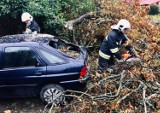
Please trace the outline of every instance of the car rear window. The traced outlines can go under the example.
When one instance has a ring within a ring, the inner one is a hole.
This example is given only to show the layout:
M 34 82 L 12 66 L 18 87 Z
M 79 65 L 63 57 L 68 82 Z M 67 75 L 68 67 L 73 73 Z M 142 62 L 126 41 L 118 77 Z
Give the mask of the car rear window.
M 42 57 L 45 57 L 50 64 L 61 64 L 66 62 L 61 58 L 59 58 L 59 57 L 55 55 L 50 53 L 47 51 L 40 49 L 39 48 L 39 52 L 44 56 Z

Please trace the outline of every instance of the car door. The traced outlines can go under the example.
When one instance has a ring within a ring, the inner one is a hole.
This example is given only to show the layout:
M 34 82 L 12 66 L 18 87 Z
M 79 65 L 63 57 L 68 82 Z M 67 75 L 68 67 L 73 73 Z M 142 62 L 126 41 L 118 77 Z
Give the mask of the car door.
M 10 97 L 21 96 L 19 97 L 34 96 L 35 94 L 37 85 L 42 82 L 44 77 L 45 77 L 46 71 L 46 67 L 40 60 L 32 50 L 30 47 L 26 46 L 12 46 L 8 47 L 5 47 L 4 50 L 3 54 L 1 56 L 3 60 L 3 62 L 1 62 L 2 66 L 2 67 L 0 70 L 0 96 L 3 97 Z
M 67 57 L 65 58 L 56 51 L 54 49 L 48 50 L 50 49 L 40 48 L 36 48 L 38 53 L 40 54 L 40 55 L 45 61 L 48 64 L 47 67 L 46 81 L 51 81 L 51 82 L 59 84 L 64 81 L 74 80 L 79 78 L 80 68 L 77 68 L 77 67 L 74 63 L 69 61 L 69 57 Z

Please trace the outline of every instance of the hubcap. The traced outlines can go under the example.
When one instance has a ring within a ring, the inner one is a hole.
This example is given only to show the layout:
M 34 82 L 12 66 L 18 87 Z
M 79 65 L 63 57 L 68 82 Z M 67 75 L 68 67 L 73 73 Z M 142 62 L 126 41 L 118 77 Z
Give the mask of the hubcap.
M 44 93 L 44 98 L 47 103 L 50 103 L 55 102 L 53 103 L 58 104 L 63 101 L 63 97 L 60 95 L 62 95 L 62 91 L 59 90 L 55 88 L 53 88 L 46 90 Z

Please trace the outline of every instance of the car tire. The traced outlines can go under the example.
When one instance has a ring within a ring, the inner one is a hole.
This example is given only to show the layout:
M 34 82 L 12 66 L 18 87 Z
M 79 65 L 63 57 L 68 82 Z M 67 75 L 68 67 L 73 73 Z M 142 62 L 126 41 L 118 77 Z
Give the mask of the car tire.
M 46 85 L 43 87 L 42 88 L 40 92 L 40 97 L 42 101 L 46 104 L 52 104 L 54 102 L 57 106 L 57 104 L 61 104 L 64 103 L 65 98 L 62 94 L 64 93 L 64 90 L 61 86 L 53 84 L 48 84 L 50 85 Z

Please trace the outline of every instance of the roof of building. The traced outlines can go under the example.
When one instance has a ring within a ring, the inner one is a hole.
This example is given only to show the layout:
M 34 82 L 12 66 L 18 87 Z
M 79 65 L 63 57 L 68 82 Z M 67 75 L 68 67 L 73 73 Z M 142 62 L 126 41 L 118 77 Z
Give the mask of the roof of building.
M 155 4 L 160 2 L 160 0 L 139 0 L 138 4 L 139 3 L 141 5 L 146 5 Z M 132 1 L 133 0 L 121 0 L 128 3 Z
M 142 0 L 141 2 L 140 0 L 140 5 L 145 5 L 154 4 L 158 2 L 160 2 L 160 0 Z

